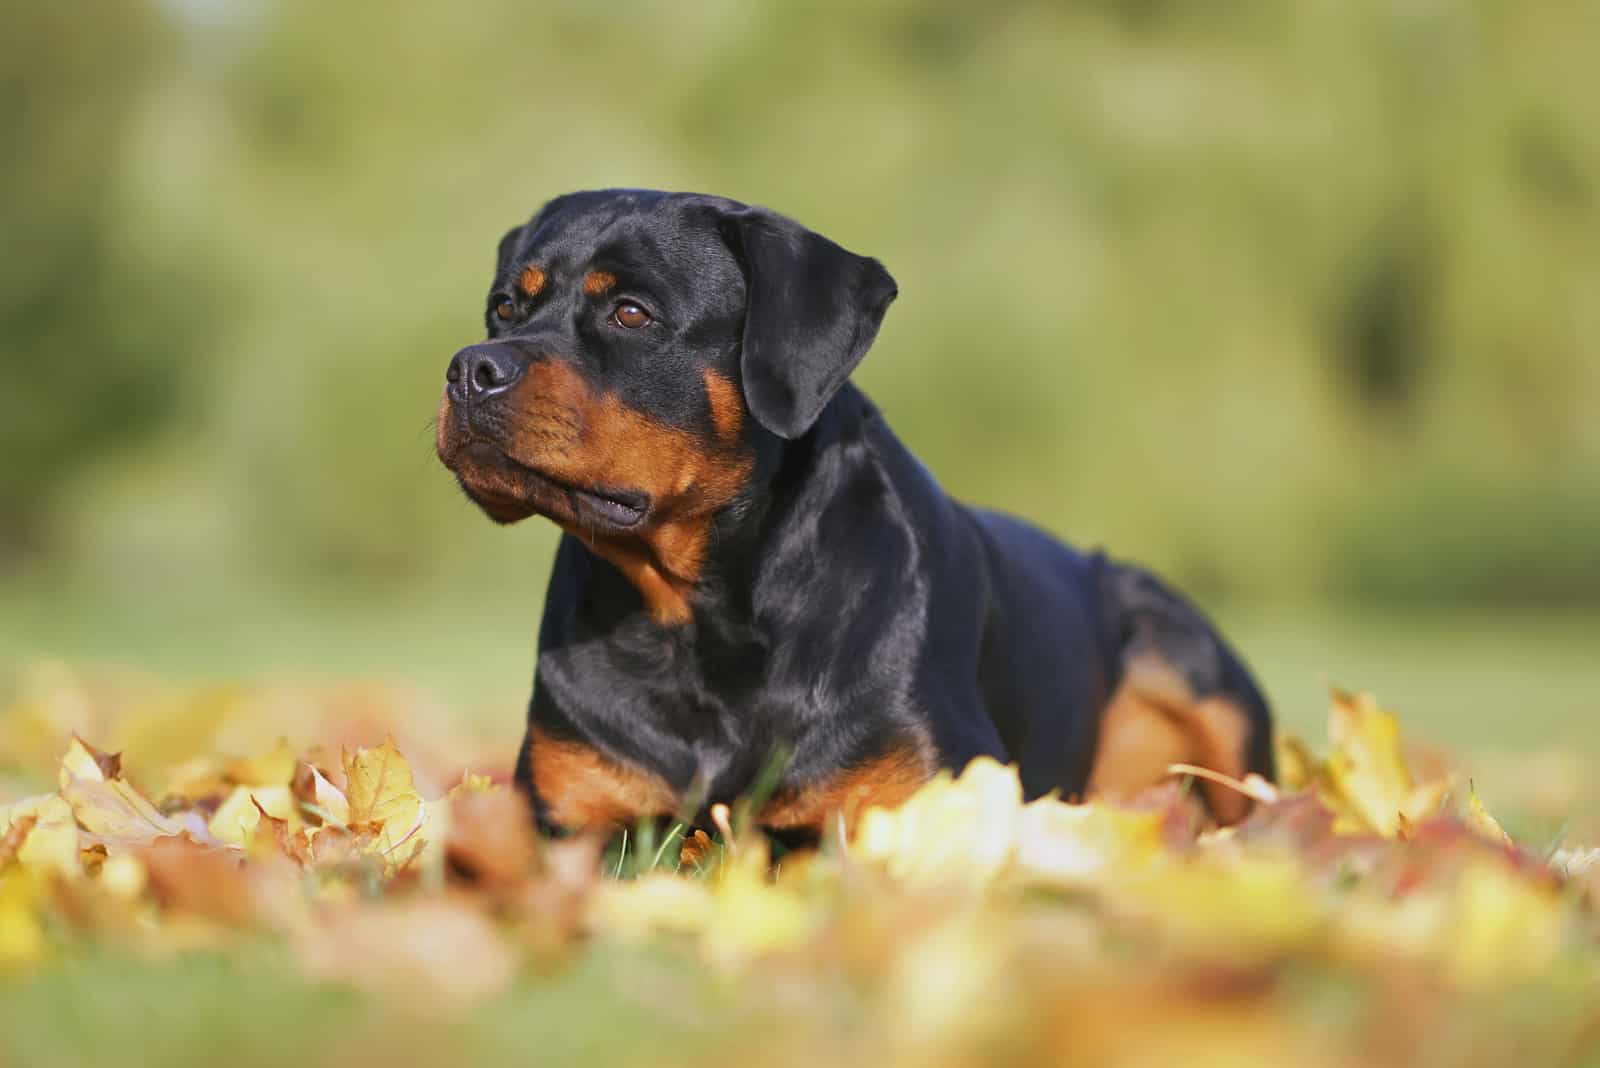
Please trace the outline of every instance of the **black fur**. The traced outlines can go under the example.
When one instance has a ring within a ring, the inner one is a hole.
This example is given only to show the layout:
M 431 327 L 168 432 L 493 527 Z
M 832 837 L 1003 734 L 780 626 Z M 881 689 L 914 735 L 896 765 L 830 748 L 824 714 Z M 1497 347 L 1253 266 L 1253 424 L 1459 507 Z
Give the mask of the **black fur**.
M 1027 795 L 1082 792 L 1094 757 L 1100 715 L 1131 654 L 1154 648 L 1202 695 L 1230 696 L 1251 719 L 1248 767 L 1271 776 L 1269 711 L 1245 669 L 1199 613 L 1144 572 L 1068 548 L 1025 522 L 951 501 L 847 377 L 871 343 L 896 287 L 886 270 L 775 214 L 710 196 L 608 190 L 559 198 L 503 240 L 487 320 L 490 336 L 531 352 L 560 353 L 598 387 L 666 424 L 700 435 L 711 434 L 699 375 L 708 369 L 740 385 L 750 416 L 741 433 L 754 463 L 739 498 L 715 516 L 690 622 L 665 626 L 648 618 L 636 587 L 571 533 L 561 539 L 545 603 L 530 720 L 552 736 L 579 741 L 620 762 L 642 767 L 703 801 L 732 800 L 750 788 L 776 748 L 790 753 L 782 785 L 800 790 L 901 745 L 924 746 L 953 769 L 982 754 L 1018 763 Z M 660 321 L 648 337 L 607 330 L 596 309 L 559 293 L 540 304 L 515 296 L 516 271 L 533 258 L 562 278 L 599 266 L 622 278 L 621 294 L 645 301 Z M 509 293 L 519 309 L 505 322 L 492 311 Z M 517 777 L 538 800 L 525 749 Z

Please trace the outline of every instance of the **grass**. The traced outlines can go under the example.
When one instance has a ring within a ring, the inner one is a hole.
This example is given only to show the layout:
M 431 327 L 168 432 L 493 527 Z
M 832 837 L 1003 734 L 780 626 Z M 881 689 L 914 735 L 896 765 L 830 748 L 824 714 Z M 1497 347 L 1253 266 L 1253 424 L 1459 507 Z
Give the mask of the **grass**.
M 809 1049 L 844 1048 L 887 1009 L 858 999 L 851 975 L 824 969 L 796 982 L 734 984 L 671 944 L 609 945 L 524 974 L 506 991 L 459 1011 L 417 1006 L 327 982 L 307 982 L 279 946 L 263 941 L 222 950 L 202 944 L 151 957 L 107 940 L 78 945 L 72 932 L 57 932 L 66 949 L 31 976 L 7 983 L 0 1001 L 0 1065 L 100 1065 L 113 1049 L 122 1065 L 503 1063 L 519 1061 L 614 1064 L 738 1060 L 779 1028 L 803 1028 Z M 363 677 L 409 683 L 439 694 L 467 727 L 515 742 L 532 662 L 538 593 L 531 575 L 507 587 L 466 597 L 351 602 L 259 592 L 222 602 L 195 594 L 150 601 L 96 601 L 92 592 L 14 591 L 0 606 L 0 677 L 39 657 L 130 666 L 181 681 Z M 1593 656 L 1595 621 L 1575 616 L 1514 617 L 1505 615 L 1232 606 L 1217 614 L 1271 692 L 1285 729 L 1320 739 L 1325 725 L 1327 683 L 1371 689 L 1403 714 L 1407 734 L 1462 754 L 1555 750 L 1589 756 L 1600 752 L 1600 662 Z M 1345 1035 L 1369 1025 L 1374 993 L 1359 977 L 1318 966 L 1284 976 L 1278 1011 L 1310 1032 Z M 1540 1020 L 1581 1016 L 1578 1003 L 1551 1005 L 1544 992 L 1461 1003 L 1436 1020 L 1441 1041 L 1462 1044 L 1462 1064 L 1533 1026 Z M 625 879 L 655 869 L 677 852 L 681 825 L 657 839 L 654 827 L 612 845 L 605 871 Z M 1491 806 L 1527 842 L 1542 843 L 1561 831 L 1519 815 L 1487 791 Z M 1566 812 L 1574 843 L 1592 843 L 1597 827 L 1592 812 Z
M 656 1047 L 687 1049 L 712 1046 L 719 1038 L 712 1021 L 717 993 L 704 975 L 691 972 L 687 962 L 656 952 L 616 950 L 586 955 L 553 977 L 530 976 L 488 1002 L 458 1014 L 427 1011 L 427 1027 L 418 1027 L 410 1006 L 338 986 L 308 983 L 275 947 L 264 945 L 243 951 L 182 953 L 163 959 L 112 950 L 62 958 L 27 981 L 7 986 L 0 1002 L 0 1064 L 60 1067 L 105 1065 L 112 1049 L 121 1068 L 200 1068 L 223 1063 L 250 1068 L 287 1064 L 396 1065 L 428 1063 L 463 1065 L 522 1063 L 535 1050 L 540 1064 L 647 1063 Z M 701 986 L 707 1017 L 683 1020 L 652 1004 L 647 988 L 660 983 Z
M 0 677 L 39 657 L 133 667 L 181 681 L 302 678 L 370 678 L 412 684 L 433 692 L 484 728 L 515 740 L 532 674 L 543 573 L 531 567 L 491 590 L 383 599 L 257 591 L 220 597 L 177 589 L 158 599 L 105 601 L 92 591 L 12 590 L 0 603 Z M 1371 690 L 1403 714 L 1410 733 L 1455 751 L 1560 749 L 1600 754 L 1600 619 L 1585 614 L 1546 614 L 1239 605 L 1213 613 L 1262 680 L 1285 728 L 1318 736 L 1324 723 L 1328 684 Z

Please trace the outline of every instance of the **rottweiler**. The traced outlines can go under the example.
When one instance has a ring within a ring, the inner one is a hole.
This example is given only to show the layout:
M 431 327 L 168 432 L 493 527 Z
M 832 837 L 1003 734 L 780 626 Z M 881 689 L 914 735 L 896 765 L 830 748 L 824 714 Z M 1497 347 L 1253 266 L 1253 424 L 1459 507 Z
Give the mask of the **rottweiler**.
M 773 211 L 709 195 L 607 189 L 559 196 L 501 240 L 484 318 L 487 336 L 450 359 L 437 421 L 437 454 L 471 500 L 502 525 L 542 514 L 563 529 L 545 599 L 528 724 L 515 775 L 546 832 L 619 827 L 739 799 L 767 782 L 754 822 L 781 840 L 806 842 L 871 805 L 896 805 L 942 768 L 959 770 L 980 754 L 1017 765 L 1026 795 L 1126 796 L 1165 778 L 1172 763 L 1196 764 L 1235 777 L 1273 774 L 1269 708 L 1244 665 L 1200 612 L 1145 570 L 1067 546 L 1020 519 L 952 501 L 849 377 L 872 343 L 898 287 L 886 268 Z M 1220 823 L 1241 819 L 1250 802 L 1226 786 L 1202 780 L 1200 796 Z

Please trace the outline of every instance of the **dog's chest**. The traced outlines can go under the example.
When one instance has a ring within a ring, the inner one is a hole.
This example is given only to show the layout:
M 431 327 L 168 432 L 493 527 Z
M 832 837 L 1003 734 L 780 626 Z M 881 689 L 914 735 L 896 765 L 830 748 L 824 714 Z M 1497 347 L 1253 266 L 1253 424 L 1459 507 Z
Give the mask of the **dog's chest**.
M 539 661 L 540 684 L 529 735 L 531 781 L 552 823 L 569 826 L 626 826 L 642 818 L 704 812 L 715 802 L 731 803 L 759 792 L 766 799 L 755 820 L 772 829 L 821 833 L 835 816 L 850 818 L 870 805 L 899 803 L 935 771 L 931 748 L 914 736 L 863 739 L 841 729 L 838 717 L 817 715 L 818 692 L 783 674 L 783 660 L 758 647 L 708 649 L 690 643 L 624 642 L 547 648 Z M 577 733 L 546 729 L 557 724 L 579 726 Z

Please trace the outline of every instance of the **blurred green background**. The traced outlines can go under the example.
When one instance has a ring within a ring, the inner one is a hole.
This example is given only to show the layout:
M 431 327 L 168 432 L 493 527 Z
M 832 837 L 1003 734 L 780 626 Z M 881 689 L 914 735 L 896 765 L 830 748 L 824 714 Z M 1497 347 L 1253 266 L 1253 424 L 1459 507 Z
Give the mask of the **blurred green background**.
M 1225 621 L 1295 727 L 1319 723 L 1326 680 L 1372 688 L 1447 745 L 1600 749 L 1600 65 L 1600 4 L 1485 0 L 1160 0 L 613 3 L 331 4 L 302 0 L 98 0 L 52 5 L 5 0 L 0 35 L 0 229 L 0 661 L 116 661 L 182 677 L 354 674 L 413 680 L 518 725 L 554 528 L 535 522 L 501 531 L 467 505 L 433 457 L 430 424 L 448 355 L 476 337 L 497 238 L 549 197 L 572 188 L 625 185 L 706 190 L 776 207 L 891 267 L 903 293 L 857 378 L 951 491 L 1162 569 Z

